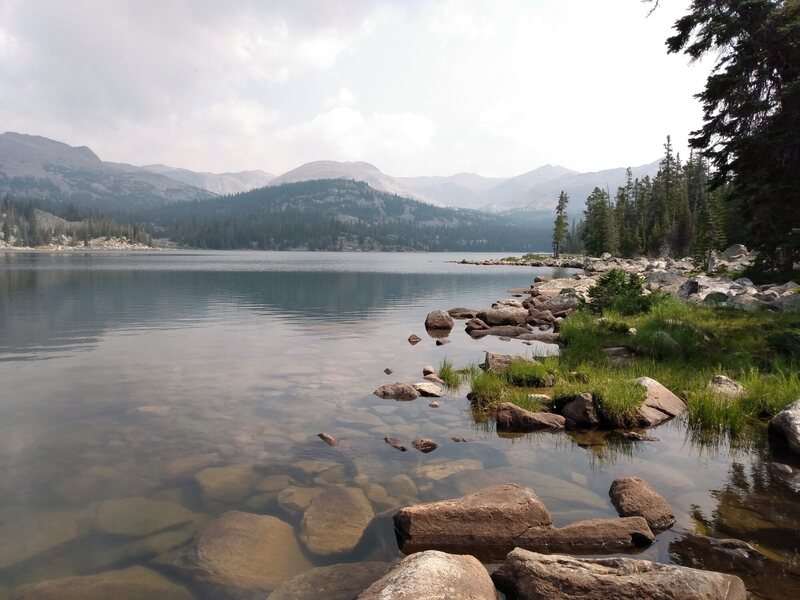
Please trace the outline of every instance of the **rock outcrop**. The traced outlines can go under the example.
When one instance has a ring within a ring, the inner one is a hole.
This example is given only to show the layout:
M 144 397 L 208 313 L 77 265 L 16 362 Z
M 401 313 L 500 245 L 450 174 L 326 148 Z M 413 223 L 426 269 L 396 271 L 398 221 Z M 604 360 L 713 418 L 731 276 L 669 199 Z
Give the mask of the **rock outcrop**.
M 520 600 L 574 600 L 640 600 L 645 598 L 649 600 L 744 600 L 747 596 L 743 582 L 737 577 L 720 573 L 626 558 L 590 559 L 581 560 L 569 556 L 539 554 L 521 549 L 516 549 L 509 554 L 501 567 L 491 577 L 499 589 Z
M 357 596 L 357 600 L 488 600 L 496 600 L 497 593 L 488 572 L 478 560 L 471 556 L 452 555 L 436 551 L 425 551 L 406 557 L 387 574 Z

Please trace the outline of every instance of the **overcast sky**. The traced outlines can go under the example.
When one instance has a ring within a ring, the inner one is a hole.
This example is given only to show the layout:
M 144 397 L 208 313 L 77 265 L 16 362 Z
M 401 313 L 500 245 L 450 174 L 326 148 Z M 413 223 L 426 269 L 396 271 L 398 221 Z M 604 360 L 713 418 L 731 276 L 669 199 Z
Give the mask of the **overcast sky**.
M 142 164 L 159 162 L 192 169 L 215 171 L 257 169 L 280 173 L 310 160 L 367 160 L 391 175 L 450 174 L 463 171 L 499 176 L 513 175 L 550 162 L 583 171 L 647 163 L 657 158 L 668 132 L 682 149 L 689 132 L 701 124 L 700 106 L 691 96 L 702 88 L 708 69 L 703 64 L 691 65 L 683 55 L 666 55 L 664 42 L 673 21 L 685 11 L 686 0 L 664 0 L 652 17 L 640 0 L 499 0 L 429 1 L 285 0 L 1 0 L 0 5 L 0 129 L 37 134 L 92 148 L 105 160 Z

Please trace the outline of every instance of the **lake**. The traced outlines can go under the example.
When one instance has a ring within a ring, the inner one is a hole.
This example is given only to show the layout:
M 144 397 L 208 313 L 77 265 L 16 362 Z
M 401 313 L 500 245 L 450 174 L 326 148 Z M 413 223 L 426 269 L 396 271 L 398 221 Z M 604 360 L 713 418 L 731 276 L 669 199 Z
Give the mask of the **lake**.
M 617 517 L 607 495 L 611 481 L 620 476 L 641 476 L 669 500 L 678 522 L 638 558 L 691 564 L 692 552 L 683 541 L 686 532 L 741 539 L 795 569 L 800 555 L 800 485 L 787 484 L 776 472 L 762 435 L 740 447 L 691 435 L 680 420 L 653 430 L 659 442 L 610 442 L 600 436 L 564 432 L 501 437 L 489 422 L 473 418 L 465 387 L 439 400 L 437 409 L 425 397 L 408 403 L 379 399 L 371 392 L 385 382 L 422 380 L 422 366 L 448 359 L 458 368 L 481 362 L 486 351 L 532 355 L 554 351 L 554 347 L 467 336 L 460 320 L 442 347 L 426 334 L 423 323 L 428 311 L 459 306 L 482 308 L 509 296 L 507 289 L 529 286 L 536 275 L 555 275 L 552 269 L 454 265 L 463 255 L 432 254 L 229 252 L 183 252 L 136 253 L 0 253 L 0 598 L 20 584 L 144 564 L 178 581 L 158 558 L 188 540 L 204 522 L 231 509 L 276 516 L 298 530 L 308 499 L 330 483 L 363 488 L 376 516 L 355 551 L 334 557 L 306 556 L 310 564 L 400 559 L 391 519 L 394 510 L 409 503 L 459 496 L 496 481 L 512 481 L 531 487 L 550 510 L 557 526 L 583 518 Z M 786 570 L 753 575 L 747 583 L 764 597 L 789 597 L 798 579 Z M 426 455 L 409 447 L 415 437 L 435 440 L 440 448 Z M 383 442 L 387 435 L 405 442 L 410 451 L 401 453 Z M 327 431 L 342 441 L 330 448 L 316 436 Z M 407 343 L 412 332 L 423 338 L 417 346 Z

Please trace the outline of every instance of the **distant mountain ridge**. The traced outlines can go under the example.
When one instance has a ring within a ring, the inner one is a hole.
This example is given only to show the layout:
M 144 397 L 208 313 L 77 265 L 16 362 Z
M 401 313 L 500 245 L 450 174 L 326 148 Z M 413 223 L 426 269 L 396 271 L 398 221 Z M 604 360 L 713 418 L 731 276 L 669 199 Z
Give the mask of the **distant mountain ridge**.
M 541 218 L 553 211 L 559 193 L 564 190 L 570 197 L 569 213 L 576 214 L 582 210 L 586 198 L 594 187 L 608 188 L 612 195 L 625 181 L 626 168 L 610 169 L 591 173 L 581 173 L 562 166 L 548 164 L 511 178 L 486 177 L 471 172 L 448 176 L 392 177 L 368 162 L 345 162 L 326 160 L 309 162 L 278 176 L 260 170 L 213 174 L 157 164 L 140 166 L 102 161 L 92 150 L 84 146 L 76 147 L 42 137 L 9 132 L 0 135 L 0 192 L 60 201 L 65 200 L 91 205 L 135 206 L 154 202 L 165 203 L 212 199 L 220 196 L 236 194 L 268 186 L 319 180 L 350 180 L 364 182 L 377 191 L 405 197 L 432 205 L 472 209 L 500 213 L 542 213 Z M 633 176 L 655 175 L 658 169 L 658 161 L 632 168 Z

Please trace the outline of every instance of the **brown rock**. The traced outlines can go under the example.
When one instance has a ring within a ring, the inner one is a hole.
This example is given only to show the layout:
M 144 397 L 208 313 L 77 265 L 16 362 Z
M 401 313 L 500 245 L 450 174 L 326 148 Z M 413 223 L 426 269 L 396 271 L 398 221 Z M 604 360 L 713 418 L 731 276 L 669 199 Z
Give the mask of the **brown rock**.
M 419 392 L 411 385 L 403 382 L 394 382 L 396 383 L 386 384 L 381 386 L 372 393 L 381 398 L 388 399 L 392 399 L 404 401 L 414 400 L 420 396 Z
M 414 448 L 426 454 L 432 452 L 438 448 L 438 444 L 432 440 L 422 439 L 414 439 L 411 444 Z
M 524 325 L 528 316 L 528 310 L 520 307 L 510 306 L 501 306 L 482 311 L 478 314 L 477 318 L 491 326 L 514 325 Z
M 520 600 L 565 600 L 569 599 L 592 600 L 734 600 L 746 600 L 746 589 L 738 577 L 713 572 L 626 558 L 590 559 L 577 559 L 569 556 L 539 554 L 516 548 L 507 557 L 503 565 L 491 577 L 500 590 Z
M 514 542 L 518 547 L 541 552 L 564 552 L 572 554 L 599 554 L 627 552 L 646 547 L 656 540 L 645 519 L 638 517 L 629 517 L 617 519 L 592 519 L 574 522 L 560 528 L 530 528 Z
M 422 372 L 423 372 L 423 376 L 432 375 L 436 375 L 436 369 L 431 365 L 426 365 L 425 367 L 424 365 Z
M 505 550 L 530 527 L 551 525 L 552 521 L 549 512 L 533 492 L 516 484 L 507 483 L 487 487 L 473 494 L 454 499 L 415 505 L 401 509 L 394 517 L 395 527 L 402 541 L 402 549 L 407 552 L 432 548 L 452 548 L 467 549 L 477 547 L 486 549 L 499 547 Z
M 681 414 L 686 410 L 685 403 L 676 395 L 657 381 L 648 377 L 641 377 L 633 380 L 646 388 L 646 397 L 638 413 L 638 422 L 645 427 L 652 427 Z
M 472 319 L 476 317 L 479 311 L 475 309 L 471 309 L 459 307 L 457 308 L 452 308 L 447 311 L 450 316 L 454 319 Z
M 481 369 L 488 372 L 499 373 L 505 370 L 512 362 L 519 361 L 528 362 L 534 364 L 538 364 L 538 361 L 521 356 L 513 355 L 506 355 L 490 352 L 486 352 L 484 362 L 480 366 Z
M 671 508 L 665 499 L 642 479 L 635 477 L 617 478 L 612 484 L 609 493 L 610 497 L 620 516 L 626 517 L 631 516 L 640 516 L 644 518 L 652 529 L 667 529 L 674 524 L 675 518 Z
M 469 331 L 469 335 L 475 339 L 479 339 L 489 335 L 501 337 L 518 338 L 530 333 L 529 329 L 519 326 L 505 325 L 507 326 L 492 326 L 485 329 Z
M 318 600 L 322 597 L 326 600 L 351 600 L 366 588 L 383 576 L 391 569 L 391 564 L 383 562 L 360 562 L 356 563 L 345 563 L 315 568 L 298 575 L 282 584 L 272 592 L 268 600 Z
M 331 434 L 324 432 L 318 434 L 318 437 L 324 441 L 324 442 L 330 446 L 334 446 L 338 445 L 339 441 L 336 437 Z
M 545 428 L 556 429 L 563 429 L 565 426 L 565 419 L 563 416 L 546 412 L 534 412 L 523 409 L 511 403 L 502 403 L 497 406 L 496 421 L 498 430 L 506 431 L 527 432 Z
M 477 559 L 471 556 L 457 556 L 435 551 L 427 551 L 407 556 L 387 574 L 361 593 L 356 600 L 496 600 L 497 593 L 487 571 Z
M 393 372 L 394 371 L 390 368 L 388 367 L 384 369 L 384 373 L 388 375 L 391 375 Z
M 429 313 L 426 318 L 425 323 L 426 330 L 450 330 L 454 325 L 453 318 L 445 311 L 441 310 L 437 310 Z
M 414 389 L 423 397 L 440 397 L 444 396 L 444 391 L 442 388 L 431 382 L 421 382 L 413 384 Z
M 594 403 L 593 395 L 587 391 L 567 398 L 560 398 L 556 400 L 556 410 L 566 418 L 566 426 L 570 428 L 591 427 L 597 425 L 600 421 Z
M 483 321 L 477 318 L 474 318 L 469 320 L 466 324 L 465 330 L 470 334 L 474 331 L 489 329 L 489 325 Z
M 208 523 L 188 546 L 177 552 L 160 558 L 159 562 L 183 572 L 208 591 L 210 596 L 229 597 L 253 597 L 270 591 L 286 580 L 312 567 L 297 544 L 293 527 L 285 522 L 272 516 L 258 515 L 236 511 L 230 511 Z
M 406 452 L 407 448 L 397 439 L 392 437 L 385 437 L 384 440 L 387 444 L 398 450 L 402 452 Z
M 155 598 L 166 600 L 192 600 L 193 596 L 184 587 L 177 585 L 155 571 L 141 566 L 133 566 L 124 569 L 109 571 L 93 575 L 43 581 L 18 587 L 11 592 L 10 600 L 138 600 L 144 598 Z
M 357 546 L 374 515 L 371 504 L 361 489 L 335 486 L 331 486 L 326 491 L 312 499 L 310 505 L 305 511 L 301 525 L 299 538 L 311 553 L 318 556 L 331 556 L 351 551 Z
M 558 343 L 561 334 L 552 332 L 526 332 L 518 335 L 516 339 L 528 341 L 536 341 L 544 343 L 553 344 Z
M 422 341 L 420 337 L 415 334 L 411 334 L 408 339 L 408 341 L 411 345 L 415 345 Z

